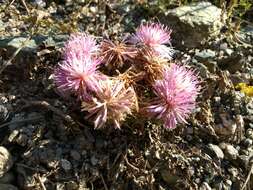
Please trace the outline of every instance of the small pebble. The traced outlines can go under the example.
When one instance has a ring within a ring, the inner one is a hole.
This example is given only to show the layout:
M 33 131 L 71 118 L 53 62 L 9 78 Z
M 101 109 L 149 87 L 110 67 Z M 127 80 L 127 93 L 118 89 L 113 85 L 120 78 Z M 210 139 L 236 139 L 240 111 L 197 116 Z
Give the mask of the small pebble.
M 72 166 L 70 162 L 69 161 L 65 159 L 61 159 L 61 165 L 63 169 L 67 172 L 67 171 L 71 170 Z
M 93 155 L 91 158 L 91 163 L 93 166 L 97 165 L 98 161 L 98 159 Z
M 227 145 L 225 149 L 225 155 L 226 155 L 228 159 L 235 160 L 239 154 L 237 149 L 236 149 L 231 145 Z
M 81 155 L 77 152 L 78 151 L 72 150 L 70 154 L 71 154 L 71 157 L 75 160 L 79 161 L 81 159 Z
M 253 129 L 248 129 L 246 132 L 246 137 L 252 139 L 253 141 Z
M 253 140 L 248 138 L 243 140 L 243 145 L 247 147 L 249 147 L 253 144 Z

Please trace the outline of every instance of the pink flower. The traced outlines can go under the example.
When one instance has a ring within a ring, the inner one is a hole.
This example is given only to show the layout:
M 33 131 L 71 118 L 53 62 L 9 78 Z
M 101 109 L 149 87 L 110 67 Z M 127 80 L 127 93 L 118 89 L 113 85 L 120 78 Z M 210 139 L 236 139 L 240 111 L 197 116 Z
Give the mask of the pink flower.
M 152 116 L 163 121 L 166 128 L 170 128 L 171 129 L 175 128 L 177 123 L 186 123 L 186 120 L 191 112 L 194 108 L 197 95 L 199 91 L 198 84 L 199 83 L 197 77 L 192 70 L 188 70 L 183 66 L 181 66 L 174 64 L 170 67 L 166 67 L 163 72 L 162 80 L 156 80 L 153 87 L 157 96 L 150 104 L 147 108 L 148 113 Z
M 98 45 L 97 47 L 95 38 L 85 33 L 82 33 L 80 34 L 71 35 L 71 36 L 67 43 L 66 41 L 64 52 L 65 58 L 66 60 L 70 59 L 71 60 L 75 58 L 79 59 L 87 57 L 90 57 L 95 54 L 98 50 Z
M 171 47 L 167 47 L 166 44 L 171 44 L 171 34 L 172 30 L 171 30 L 167 27 L 159 23 L 153 23 L 149 24 L 145 24 L 147 25 L 142 24 L 137 30 L 135 34 L 131 37 L 130 42 L 134 44 L 142 44 L 148 48 L 148 50 L 155 54 L 164 58 L 171 59 L 173 53 L 173 49 Z
M 126 88 L 124 82 L 117 80 L 118 81 L 110 80 L 105 80 L 104 82 L 100 83 L 102 91 L 98 93 L 93 97 L 91 101 L 84 101 L 82 104 L 83 111 L 90 112 L 86 118 L 94 118 L 94 128 L 100 128 L 104 127 L 106 122 L 108 121 L 113 123 L 115 128 L 120 128 L 120 122 L 124 120 L 127 114 L 131 114 L 133 109 L 136 104 L 136 95 L 134 89 L 131 87 Z
M 94 91 L 95 92 L 99 90 L 98 80 L 103 80 L 105 77 L 97 71 L 96 72 L 97 67 L 100 63 L 100 61 L 91 59 L 89 58 L 79 58 L 73 57 L 72 61 L 69 59 L 60 63 L 56 69 L 55 68 L 54 77 L 55 83 L 59 91 L 64 94 L 66 93 L 69 94 L 76 94 L 80 99 L 89 97 L 88 96 L 90 91 Z

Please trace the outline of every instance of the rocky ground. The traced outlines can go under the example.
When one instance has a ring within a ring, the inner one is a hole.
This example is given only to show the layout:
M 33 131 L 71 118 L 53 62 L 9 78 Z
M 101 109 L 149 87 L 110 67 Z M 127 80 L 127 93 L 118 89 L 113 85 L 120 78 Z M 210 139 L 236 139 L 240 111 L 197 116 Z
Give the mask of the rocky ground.
M 176 190 L 174 189 L 228 190 L 253 189 L 253 97 L 236 88 L 238 83 L 253 85 L 253 33 L 252 14 L 249 12 L 245 23 L 237 30 L 232 23 L 227 22 L 226 12 L 208 3 L 200 3 L 177 8 L 173 5 L 159 10 L 154 0 L 148 4 L 143 1 L 112 1 L 108 3 L 100 1 L 50 1 L 38 0 L 34 1 L 18 1 L 11 4 L 0 0 L 0 77 L 0 190 L 31 190 L 29 189 L 48 190 L 82 190 L 103 189 L 108 190 L 129 189 Z M 121 130 L 110 131 L 106 130 L 94 130 L 92 125 L 84 120 L 78 106 L 59 97 L 55 91 L 52 79 L 52 70 L 61 58 L 61 49 L 69 34 L 78 31 L 86 31 L 96 35 L 107 35 L 113 38 L 123 32 L 131 32 L 143 21 L 149 20 L 159 21 L 170 26 L 173 30 L 173 45 L 176 52 L 173 60 L 187 64 L 197 70 L 202 79 L 202 88 L 197 107 L 186 125 L 179 126 L 176 130 L 168 131 L 153 122 L 130 118 Z

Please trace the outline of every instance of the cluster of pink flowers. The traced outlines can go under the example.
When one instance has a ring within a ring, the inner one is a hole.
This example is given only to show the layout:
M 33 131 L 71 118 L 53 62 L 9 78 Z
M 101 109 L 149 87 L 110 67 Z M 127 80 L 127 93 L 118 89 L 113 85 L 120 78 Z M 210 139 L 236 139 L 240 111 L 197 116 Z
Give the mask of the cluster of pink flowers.
M 143 24 L 137 29 L 135 34 L 131 35 L 128 39 L 121 41 L 114 42 L 108 39 L 104 39 L 99 44 L 94 37 L 84 33 L 71 36 L 64 49 L 64 60 L 57 65 L 54 74 L 54 80 L 58 90 L 62 96 L 75 96 L 81 103 L 86 119 L 93 120 L 95 128 L 101 128 L 112 125 L 115 128 L 121 128 L 122 123 L 128 115 L 134 114 L 142 114 L 146 116 L 155 118 L 163 122 L 165 127 L 170 129 L 175 128 L 178 123 L 185 123 L 196 103 L 196 99 L 199 92 L 199 81 L 195 73 L 191 70 L 182 65 L 171 63 L 173 52 L 171 45 L 171 30 L 160 23 L 153 23 L 149 24 Z M 150 88 L 154 93 L 145 98 L 144 91 Z M 137 102 L 139 98 L 144 102 Z M 139 110 L 139 104 L 143 109 Z M 143 88 L 139 88 L 141 84 Z

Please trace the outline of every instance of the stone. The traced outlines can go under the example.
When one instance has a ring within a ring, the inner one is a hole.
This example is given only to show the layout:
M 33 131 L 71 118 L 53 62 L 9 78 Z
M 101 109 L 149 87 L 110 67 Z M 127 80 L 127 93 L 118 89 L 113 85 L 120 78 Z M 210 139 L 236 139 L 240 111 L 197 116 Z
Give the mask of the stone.
M 181 6 L 177 8 L 167 11 L 164 16 L 162 16 L 160 20 L 163 22 L 163 18 L 166 24 L 173 28 L 172 38 L 176 41 L 180 41 L 182 43 L 177 45 L 182 45 L 182 44 L 186 47 L 196 47 L 200 45 L 202 41 L 214 36 L 218 35 L 223 25 L 221 21 L 222 12 L 221 9 L 213 5 L 209 2 L 196 2 L 198 3 L 193 3 L 185 6 Z
M 249 129 L 251 128 L 247 129 L 246 133 L 246 137 L 253 140 L 253 129 Z
M 81 159 L 81 155 L 75 150 L 72 150 L 70 153 L 72 158 L 75 160 L 79 161 Z
M 247 147 L 248 147 L 252 146 L 253 142 L 253 140 L 248 138 L 247 138 L 243 140 L 243 145 Z
M 0 189 L 3 190 L 18 190 L 18 188 L 10 184 L 0 184 Z
M 15 79 L 18 80 L 22 80 L 30 78 L 30 73 L 31 65 L 35 64 L 39 61 L 38 56 L 40 52 L 38 52 L 38 49 L 40 45 L 42 45 L 48 47 L 48 43 L 50 43 L 50 47 L 53 47 L 52 46 L 56 49 L 58 49 L 63 46 L 64 42 L 67 40 L 68 36 L 66 35 L 49 36 L 37 35 L 28 40 L 28 37 L 24 36 L 6 37 L 4 39 L 0 39 L 0 52 L 3 48 L 4 52 L 4 59 L 6 60 L 10 58 L 16 50 L 22 47 L 20 51 L 15 57 L 15 58 L 12 63 L 5 68 L 4 72 L 9 73 L 10 75 L 15 73 Z
M 5 147 L 1 146 L 0 147 L 0 177 L 1 177 L 12 167 L 13 163 L 12 157 L 8 150 Z
M 222 150 L 221 150 L 219 146 L 212 144 L 208 144 L 207 149 L 208 147 L 208 152 L 210 156 L 214 156 L 222 160 L 224 158 L 224 154 Z
M 91 160 L 90 160 L 92 165 L 94 166 L 97 165 L 98 161 L 98 160 L 95 156 L 94 154 L 91 158 Z
M 46 2 L 42 0 L 34 0 L 30 3 L 33 5 L 39 8 L 43 8 L 46 7 Z
M 71 170 L 72 166 L 72 165 L 69 161 L 65 159 L 61 159 L 61 167 L 67 172 Z
M 213 51 L 209 49 L 204 49 L 206 50 L 198 51 L 200 50 L 196 51 L 195 56 L 198 61 L 202 61 L 210 59 L 215 57 L 216 55 L 214 54 L 217 54 Z
M 237 157 L 239 156 L 238 150 L 235 148 L 234 147 L 234 146 L 229 144 L 225 144 L 224 147 L 224 149 L 225 157 L 230 160 L 234 160 L 238 158 Z
M 39 35 L 35 36 L 28 41 L 28 37 L 14 36 L 16 37 L 7 37 L 3 39 L 0 39 L 0 49 L 3 48 L 7 50 L 7 56 L 11 56 L 16 50 L 22 46 L 23 47 L 17 56 L 18 59 L 25 59 L 24 55 L 25 56 L 29 56 L 27 57 L 31 60 L 36 61 L 35 57 L 36 57 L 38 47 L 43 44 L 47 47 L 52 47 L 59 48 L 63 47 L 65 42 L 68 38 L 68 35 L 63 35 L 47 36 Z

